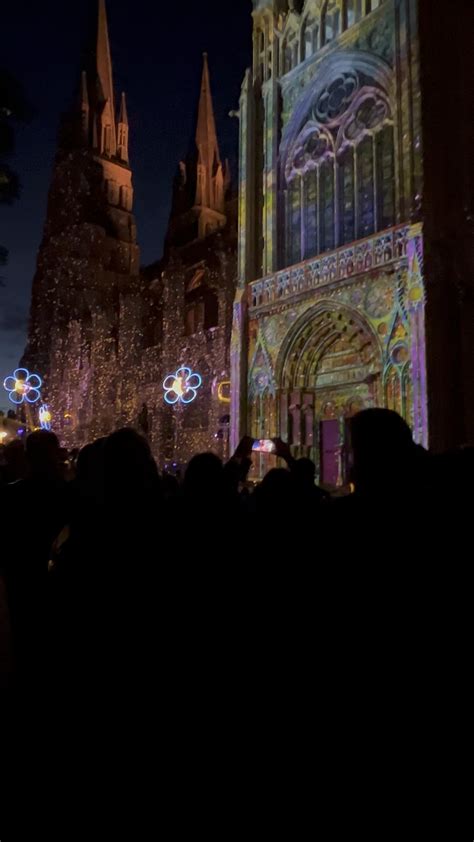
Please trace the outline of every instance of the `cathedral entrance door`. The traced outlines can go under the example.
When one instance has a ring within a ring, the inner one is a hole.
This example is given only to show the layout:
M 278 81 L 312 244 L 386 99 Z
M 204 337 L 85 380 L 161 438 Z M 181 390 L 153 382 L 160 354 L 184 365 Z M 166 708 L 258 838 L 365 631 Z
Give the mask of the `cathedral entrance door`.
M 340 436 L 340 427 L 338 418 L 337 419 L 324 420 L 320 424 L 320 454 L 321 476 L 321 482 L 327 485 L 336 487 L 340 479 L 340 459 L 341 455 Z

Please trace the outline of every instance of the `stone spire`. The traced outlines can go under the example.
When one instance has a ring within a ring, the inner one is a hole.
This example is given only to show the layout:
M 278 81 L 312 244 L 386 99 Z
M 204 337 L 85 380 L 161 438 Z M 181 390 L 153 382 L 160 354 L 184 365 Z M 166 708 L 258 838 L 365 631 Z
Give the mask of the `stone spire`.
M 207 53 L 203 54 L 203 67 L 196 136 L 196 143 L 198 154 L 197 181 L 195 205 L 217 211 L 222 214 L 224 208 L 224 175 L 218 145 L 210 83 Z
M 99 122 L 98 142 L 101 153 L 111 156 L 116 155 L 116 143 L 115 112 L 112 67 L 105 0 L 98 0 L 98 18 L 96 52 L 97 94 L 100 113 L 98 114 Z

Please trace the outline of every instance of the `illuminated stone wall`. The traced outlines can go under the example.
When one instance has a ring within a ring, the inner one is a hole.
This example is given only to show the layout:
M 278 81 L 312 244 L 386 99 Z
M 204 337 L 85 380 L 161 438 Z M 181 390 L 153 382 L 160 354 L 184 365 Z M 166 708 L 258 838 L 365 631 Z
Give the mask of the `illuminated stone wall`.
M 235 305 L 232 351 L 232 443 L 245 431 L 256 437 L 281 435 L 292 443 L 295 454 L 310 456 L 319 462 L 321 420 L 328 418 L 343 421 L 365 406 L 388 406 L 400 412 L 413 427 L 416 440 L 428 444 L 428 430 L 424 316 L 423 241 L 421 224 L 422 150 L 416 3 L 309 0 L 282 8 L 263 2 L 254 7 L 254 63 L 241 88 L 240 120 L 239 290 Z
M 224 229 L 173 251 L 164 267 L 158 266 L 156 271 L 148 271 L 148 280 L 160 302 L 162 324 L 157 344 L 143 351 L 140 390 L 149 412 L 149 434 L 154 454 L 162 464 L 177 462 L 183 466 L 197 452 L 212 451 L 226 458 L 228 451 L 230 404 L 230 340 L 236 273 L 236 217 L 235 204 L 227 204 L 227 223 Z M 200 375 L 202 383 L 193 402 L 186 405 L 179 401 L 174 405 L 166 404 L 163 383 L 167 376 L 176 372 L 183 365 Z
M 158 463 L 186 462 L 197 452 L 210 449 L 225 457 L 228 452 L 230 400 L 230 346 L 237 257 L 237 207 L 232 195 L 228 163 L 221 161 L 214 119 L 207 55 L 203 60 L 195 149 L 179 166 L 163 259 L 140 273 L 136 228 L 133 212 L 133 184 L 128 152 L 128 118 L 124 94 L 116 120 L 112 74 L 104 0 L 99 0 L 97 33 L 88 68 L 82 73 L 77 106 L 63 119 L 49 197 L 47 215 L 33 286 L 29 334 L 23 364 L 43 376 L 43 399 L 51 408 L 53 429 L 66 447 L 79 447 L 122 426 L 134 426 L 147 436 Z M 166 404 L 163 381 L 184 365 L 199 373 L 202 383 L 192 403 Z

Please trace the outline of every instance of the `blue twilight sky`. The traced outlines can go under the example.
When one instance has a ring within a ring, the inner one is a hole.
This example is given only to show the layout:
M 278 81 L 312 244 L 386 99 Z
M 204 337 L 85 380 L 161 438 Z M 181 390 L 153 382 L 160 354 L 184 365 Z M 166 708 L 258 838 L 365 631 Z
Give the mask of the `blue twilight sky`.
M 195 111 L 199 91 L 203 50 L 208 52 L 221 153 L 230 158 L 235 179 L 237 175 L 237 122 L 228 117 L 229 110 L 237 108 L 241 82 L 251 58 L 251 0 L 181 0 L 180 4 L 152 3 L 147 0 L 107 0 L 115 89 L 127 91 L 130 126 L 130 150 L 135 189 L 135 210 L 143 264 L 159 259 L 169 211 L 172 181 L 178 161 L 185 154 L 194 131 Z M 2 6 L 2 64 L 19 79 L 36 114 L 31 123 L 16 130 L 16 153 L 11 163 L 17 171 L 23 186 L 21 198 L 13 207 L 0 206 L 0 242 L 10 250 L 9 263 L 1 272 L 6 286 L 0 289 L 0 383 L 15 368 L 24 348 L 32 278 L 45 217 L 47 197 L 60 114 L 68 107 L 80 68 L 80 57 L 87 25 L 87 15 L 98 0 L 69 4 L 59 0 L 43 0 L 42 4 L 26 0 Z M 8 398 L 0 388 L 0 408 L 7 408 Z

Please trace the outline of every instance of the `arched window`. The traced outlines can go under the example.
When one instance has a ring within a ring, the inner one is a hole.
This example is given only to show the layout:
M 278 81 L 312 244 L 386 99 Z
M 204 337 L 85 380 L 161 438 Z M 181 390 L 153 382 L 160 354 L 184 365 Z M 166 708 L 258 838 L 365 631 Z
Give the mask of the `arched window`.
M 287 233 L 287 265 L 298 263 L 301 259 L 301 181 L 299 175 L 288 184 L 287 197 L 286 231 Z
M 307 258 L 317 255 L 318 251 L 318 179 L 317 170 L 311 170 L 305 174 L 304 180 L 305 234 L 305 250 L 304 257 Z
M 298 63 L 298 40 L 295 32 L 290 32 L 285 40 L 283 50 L 283 73 L 285 74 L 291 71 Z
M 320 169 L 320 201 L 319 205 L 320 219 L 320 252 L 328 251 L 333 249 L 335 245 L 334 202 L 334 163 L 333 159 L 325 160 Z
M 317 22 L 312 18 L 308 16 L 304 25 L 304 34 L 302 43 L 303 59 L 308 59 L 319 49 L 319 27 Z
M 378 216 L 378 228 L 382 230 L 393 225 L 395 221 L 395 191 L 394 142 L 393 129 L 392 125 L 385 125 L 376 138 L 377 170 L 377 194 Z
M 374 233 L 374 173 L 373 150 L 373 141 L 370 136 L 366 136 L 357 149 L 358 183 L 358 205 L 359 213 L 358 238 L 364 238 Z
M 355 200 L 354 153 L 353 148 L 349 145 L 338 158 L 339 190 L 339 222 L 340 226 L 339 243 L 342 245 L 355 240 Z
M 361 19 L 363 14 L 362 5 L 362 0 L 346 0 L 346 23 L 347 27 L 350 27 Z
M 322 11 L 321 21 L 322 33 L 322 46 L 331 42 L 337 37 L 340 31 L 340 9 L 327 1 Z

